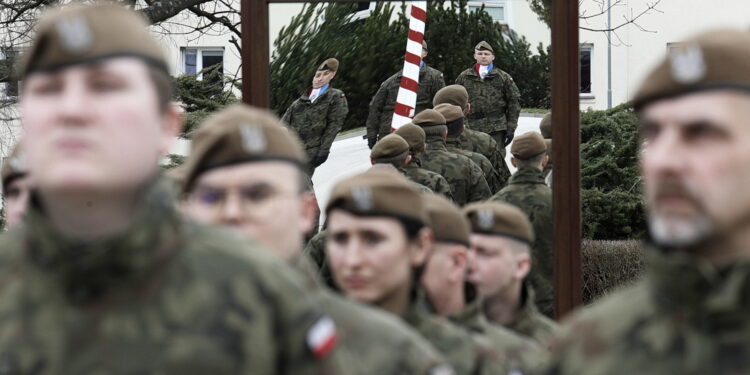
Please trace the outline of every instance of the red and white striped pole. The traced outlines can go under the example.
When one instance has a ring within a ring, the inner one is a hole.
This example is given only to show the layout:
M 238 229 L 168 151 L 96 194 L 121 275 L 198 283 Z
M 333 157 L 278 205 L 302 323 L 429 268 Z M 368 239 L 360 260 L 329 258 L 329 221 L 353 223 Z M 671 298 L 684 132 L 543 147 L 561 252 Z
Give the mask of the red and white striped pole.
M 413 1 L 411 4 L 409 28 L 403 72 L 397 97 L 394 109 L 394 114 L 392 120 L 392 131 L 411 121 L 415 114 L 421 60 L 427 12 L 426 14 L 427 5 L 426 1 Z

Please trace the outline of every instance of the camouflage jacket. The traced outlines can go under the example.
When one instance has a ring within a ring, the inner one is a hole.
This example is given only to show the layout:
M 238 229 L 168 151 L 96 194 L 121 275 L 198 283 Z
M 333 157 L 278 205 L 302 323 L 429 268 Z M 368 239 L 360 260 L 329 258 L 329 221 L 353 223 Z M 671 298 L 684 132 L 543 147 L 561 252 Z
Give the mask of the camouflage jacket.
M 343 297 L 329 290 L 318 276 L 315 266 L 307 256 L 301 255 L 291 263 L 304 276 L 310 294 L 319 298 L 321 306 L 332 318 L 336 324 L 340 344 L 337 350 L 337 356 L 347 374 L 373 374 L 394 375 L 417 374 L 429 375 L 450 367 L 440 353 L 418 333 L 396 316 Z
M 509 329 L 520 334 L 533 339 L 542 346 L 547 347 L 552 336 L 557 332 L 559 328 L 558 324 L 539 312 L 534 301 L 534 293 L 533 289 L 524 282 L 521 297 L 521 306 L 514 319 L 509 323 L 504 325 Z
M 511 133 L 516 129 L 521 109 L 519 90 L 510 75 L 496 67 L 482 79 L 473 67 L 462 72 L 456 79 L 456 83 L 465 87 L 469 94 L 469 102 L 472 109 L 467 118 L 471 123 L 472 129 L 488 133 L 506 130 Z
M 348 112 L 348 105 L 345 95 L 341 90 L 330 87 L 312 103 L 306 93 L 291 104 L 281 119 L 299 135 L 304 144 L 309 159 L 319 152 L 329 152 L 332 144 L 337 134 L 341 129 Z
M 750 262 L 742 259 L 719 267 L 676 250 L 647 249 L 647 270 L 644 278 L 623 290 L 609 295 L 590 307 L 575 314 L 563 324 L 562 332 L 553 340 L 551 359 L 544 374 L 569 374 L 582 375 L 605 374 L 617 375 L 636 374 L 714 374 L 718 375 L 747 374 L 750 368 L 750 299 L 747 294 L 750 289 Z
M 505 186 L 507 181 L 501 177 L 490 161 L 486 157 L 479 153 L 462 149 L 458 138 L 448 138 L 446 141 L 446 150 L 469 157 L 482 171 L 490 189 L 491 194 L 495 194 Z
M 443 176 L 451 186 L 454 202 L 460 206 L 464 205 L 471 202 L 486 200 L 491 196 L 491 192 L 481 169 L 472 161 L 468 157 L 451 152 L 447 150 L 445 142 L 442 138 L 432 136 L 427 138 L 427 150 L 424 154 L 420 155 L 420 160 L 423 168 L 433 171 Z
M 444 355 L 457 374 L 487 375 L 494 374 L 508 374 L 511 369 L 510 364 L 503 362 L 491 346 L 491 343 L 482 337 L 473 335 L 452 323 L 448 320 L 432 313 L 422 291 L 419 291 L 403 319 Z
M 500 354 L 508 364 L 516 370 L 524 370 L 536 369 L 543 361 L 546 354 L 544 350 L 534 342 L 507 329 L 500 325 L 490 323 L 485 316 L 482 307 L 482 299 L 474 292 L 467 294 L 467 302 L 464 310 L 455 315 L 448 317 L 452 322 L 474 334 L 485 337 L 491 344 L 494 350 Z
M 485 156 L 493 165 L 502 179 L 506 184 L 511 175 L 509 168 L 505 160 L 504 147 L 496 142 L 494 138 L 485 133 L 470 129 L 467 123 L 464 131 L 458 138 L 460 148 L 470 151 L 477 152 Z
M 445 178 L 439 174 L 429 170 L 419 167 L 417 162 L 413 161 L 408 165 L 398 169 L 400 172 L 412 181 L 421 185 L 425 186 L 435 193 L 441 194 L 447 198 L 453 200 L 451 188 L 449 184 Z
M 398 72 L 384 81 L 371 100 L 369 107 L 369 112 L 366 124 L 367 129 L 366 138 L 372 138 L 377 136 L 381 138 L 390 133 L 395 104 L 402 76 L 402 72 Z M 420 71 L 419 76 L 419 85 L 415 113 L 416 114 L 425 109 L 429 109 L 433 107 L 432 102 L 436 93 L 445 86 L 443 75 L 441 72 L 429 66 L 425 65 Z
M 521 168 L 511 177 L 509 185 L 493 196 L 492 200 L 504 201 L 518 207 L 528 215 L 534 229 L 535 239 L 532 245 L 532 269 L 528 277 L 536 293 L 536 304 L 545 315 L 553 316 L 553 273 L 554 257 L 552 224 L 552 191 L 545 183 L 540 170 L 533 168 Z
M 323 315 L 317 303 L 306 295 L 300 279 L 290 267 L 273 255 L 228 233 L 186 221 L 173 209 L 173 197 L 158 186 L 148 188 L 140 202 L 134 224 L 120 235 L 89 241 L 72 239 L 56 231 L 36 203 L 32 204 L 25 223 L 0 237 L 0 333 L 0 362 L 5 372 L 15 374 L 318 374 L 346 373 L 334 368 L 334 354 L 321 361 L 315 356 L 326 357 L 327 347 L 308 343 L 313 335 L 330 332 L 331 320 Z

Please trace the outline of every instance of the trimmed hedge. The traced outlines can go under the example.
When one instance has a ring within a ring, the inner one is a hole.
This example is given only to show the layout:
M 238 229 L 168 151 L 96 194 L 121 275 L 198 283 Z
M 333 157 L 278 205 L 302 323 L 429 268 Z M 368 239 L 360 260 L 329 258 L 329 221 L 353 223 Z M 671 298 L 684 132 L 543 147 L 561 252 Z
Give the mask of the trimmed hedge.
M 640 241 L 634 240 L 622 240 L 618 241 L 602 240 L 584 240 L 582 244 L 583 302 L 589 304 L 613 291 L 638 279 L 642 274 L 644 267 L 644 259 Z

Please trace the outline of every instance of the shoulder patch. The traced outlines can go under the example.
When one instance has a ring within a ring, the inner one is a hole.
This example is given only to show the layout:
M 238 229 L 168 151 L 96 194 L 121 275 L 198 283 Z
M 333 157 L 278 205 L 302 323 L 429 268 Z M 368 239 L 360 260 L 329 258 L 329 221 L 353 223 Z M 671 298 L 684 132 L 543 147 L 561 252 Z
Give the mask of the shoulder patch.
M 309 330 L 307 336 L 307 343 L 314 356 L 320 359 L 327 357 L 336 346 L 338 342 L 338 337 L 334 321 L 328 316 L 324 316 L 317 321 Z

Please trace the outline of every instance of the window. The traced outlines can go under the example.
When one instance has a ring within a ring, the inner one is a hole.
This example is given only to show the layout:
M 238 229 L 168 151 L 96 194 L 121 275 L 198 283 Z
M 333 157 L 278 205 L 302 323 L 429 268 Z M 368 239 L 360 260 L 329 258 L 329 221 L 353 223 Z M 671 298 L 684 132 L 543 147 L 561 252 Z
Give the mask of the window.
M 478 11 L 483 5 L 486 12 L 492 17 L 494 21 L 506 24 L 508 23 L 507 11 L 507 7 L 505 2 L 498 1 L 476 2 L 468 2 L 468 11 L 473 12 Z
M 219 72 L 223 72 L 223 56 L 224 52 L 223 48 L 182 48 L 182 73 L 187 74 L 199 74 L 198 79 L 202 81 L 203 77 L 201 71 L 215 65 L 220 65 Z
M 593 45 L 588 45 L 584 44 L 586 45 L 581 45 L 579 55 L 580 53 L 580 94 L 583 96 L 590 96 L 593 94 L 592 87 L 592 64 L 591 66 L 592 57 Z
M 0 60 L 5 64 L 7 64 L 7 68 L 10 69 L 15 65 L 19 53 L 18 49 L 10 47 L 5 47 L 0 49 Z M 10 80 L 1 84 L 2 93 L 2 97 L 6 99 L 11 98 L 16 98 L 19 94 L 19 88 L 20 86 L 19 81 L 12 81 Z M 14 77 L 10 77 L 11 80 Z
M 677 42 L 670 42 L 672 43 L 667 43 L 667 53 L 670 54 L 675 48 L 680 46 L 683 43 Z

